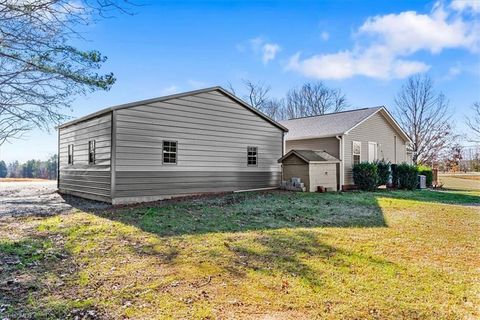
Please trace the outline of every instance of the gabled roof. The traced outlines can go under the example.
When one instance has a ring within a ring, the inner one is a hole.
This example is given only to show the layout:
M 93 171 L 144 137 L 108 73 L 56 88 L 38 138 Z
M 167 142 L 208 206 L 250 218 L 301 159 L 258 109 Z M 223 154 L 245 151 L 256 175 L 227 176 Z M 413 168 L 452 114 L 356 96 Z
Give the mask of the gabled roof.
M 213 91 L 217 91 L 221 93 L 235 101 L 250 111 L 279 128 L 286 132 L 289 130 L 279 123 L 275 121 L 266 115 L 254 108 L 244 101 L 226 90 L 219 86 L 214 86 L 216 87 L 211 87 L 182 93 L 164 96 L 151 99 L 143 100 L 138 101 L 120 105 L 109 107 L 96 112 L 74 120 L 67 122 L 58 126 L 57 128 L 62 128 L 81 122 L 106 114 L 115 110 L 123 109 L 146 104 L 161 102 L 172 99 L 180 98 L 184 97 Z
M 323 150 L 299 150 L 293 149 L 277 161 L 280 163 L 285 159 L 291 156 L 291 155 L 295 155 L 297 156 L 306 162 L 310 163 L 311 162 L 340 162 L 340 160 L 331 155 L 325 151 Z
M 353 129 L 376 113 L 381 112 L 393 128 L 407 141 L 411 141 L 410 139 L 387 110 L 384 106 L 377 106 L 379 107 L 357 109 L 315 116 L 293 119 L 279 122 L 289 129 L 286 140 L 298 140 L 315 138 L 332 137 L 344 135 L 349 133 Z

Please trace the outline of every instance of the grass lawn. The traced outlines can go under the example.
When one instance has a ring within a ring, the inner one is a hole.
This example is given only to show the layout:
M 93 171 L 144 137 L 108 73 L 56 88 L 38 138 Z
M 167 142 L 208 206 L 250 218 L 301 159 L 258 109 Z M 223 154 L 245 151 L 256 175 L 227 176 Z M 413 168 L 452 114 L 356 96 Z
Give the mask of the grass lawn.
M 453 189 L 474 190 L 480 190 L 480 175 L 440 175 L 439 180 L 443 183 L 445 188 Z
M 480 206 L 480 191 L 415 192 L 399 191 L 380 191 L 375 193 L 318 194 L 277 192 L 236 194 L 196 199 L 154 207 L 150 205 L 122 208 L 98 213 L 80 212 L 41 218 L 31 217 L 0 220 L 0 318 L 50 318 L 121 319 L 184 318 L 201 319 L 426 319 L 480 319 Z

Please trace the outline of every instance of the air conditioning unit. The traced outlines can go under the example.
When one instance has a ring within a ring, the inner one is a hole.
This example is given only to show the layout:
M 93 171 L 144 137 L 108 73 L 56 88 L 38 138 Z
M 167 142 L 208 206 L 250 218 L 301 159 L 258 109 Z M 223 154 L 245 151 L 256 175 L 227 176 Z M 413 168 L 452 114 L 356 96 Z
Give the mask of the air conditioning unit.
M 419 189 L 426 189 L 426 176 L 424 175 L 420 175 L 418 176 L 419 178 Z

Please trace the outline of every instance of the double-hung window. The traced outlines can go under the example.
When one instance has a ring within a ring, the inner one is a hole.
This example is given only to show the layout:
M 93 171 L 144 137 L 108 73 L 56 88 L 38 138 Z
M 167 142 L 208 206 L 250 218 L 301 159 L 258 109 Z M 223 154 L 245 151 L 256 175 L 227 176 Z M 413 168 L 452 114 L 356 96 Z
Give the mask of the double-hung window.
M 259 148 L 250 146 L 248 147 L 247 148 L 247 165 L 250 166 L 257 166 L 258 162 L 258 149 Z
M 88 163 L 91 164 L 95 164 L 95 140 L 90 140 L 88 143 Z
M 353 157 L 352 161 L 354 165 L 360 163 L 361 161 L 361 142 L 359 141 L 353 141 L 352 146 L 352 157 Z
M 175 141 L 163 141 L 163 163 L 166 164 L 176 164 L 177 162 L 177 142 Z
M 74 147 L 74 145 L 73 144 L 69 144 L 68 147 L 68 165 L 73 165 Z

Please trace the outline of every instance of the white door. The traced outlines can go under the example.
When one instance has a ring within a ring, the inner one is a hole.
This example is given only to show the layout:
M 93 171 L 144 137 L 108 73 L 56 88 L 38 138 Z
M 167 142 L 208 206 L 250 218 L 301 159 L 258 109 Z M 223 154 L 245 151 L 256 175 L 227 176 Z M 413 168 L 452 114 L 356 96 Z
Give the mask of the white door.
M 370 162 L 374 162 L 376 159 L 377 161 L 377 143 L 375 142 L 369 142 L 368 145 L 368 161 Z

